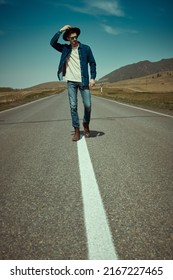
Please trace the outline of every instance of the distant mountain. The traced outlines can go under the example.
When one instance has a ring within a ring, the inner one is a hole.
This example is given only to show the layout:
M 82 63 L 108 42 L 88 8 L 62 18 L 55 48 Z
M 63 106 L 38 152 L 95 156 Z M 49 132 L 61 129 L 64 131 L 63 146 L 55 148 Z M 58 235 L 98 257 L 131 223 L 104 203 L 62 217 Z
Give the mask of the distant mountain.
M 142 77 L 148 75 L 153 74 L 164 71 L 173 71 L 173 58 L 169 58 L 171 59 L 163 59 L 157 62 L 151 62 L 147 60 L 125 66 L 122 67 L 116 70 L 115 70 L 99 79 L 99 82 L 110 82 L 110 83 L 129 79 Z
M 43 83 L 27 88 L 28 89 L 57 89 L 61 87 L 66 87 L 66 83 L 64 82 L 57 81 L 53 81 L 51 82 L 47 82 Z

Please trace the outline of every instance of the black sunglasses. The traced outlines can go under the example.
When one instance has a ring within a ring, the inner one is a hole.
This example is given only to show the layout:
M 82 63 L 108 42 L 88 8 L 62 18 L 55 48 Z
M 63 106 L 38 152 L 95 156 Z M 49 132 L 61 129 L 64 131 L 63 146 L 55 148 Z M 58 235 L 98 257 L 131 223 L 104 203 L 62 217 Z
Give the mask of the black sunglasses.
M 78 38 L 78 36 L 74 36 L 70 37 L 70 40 L 73 40 Z

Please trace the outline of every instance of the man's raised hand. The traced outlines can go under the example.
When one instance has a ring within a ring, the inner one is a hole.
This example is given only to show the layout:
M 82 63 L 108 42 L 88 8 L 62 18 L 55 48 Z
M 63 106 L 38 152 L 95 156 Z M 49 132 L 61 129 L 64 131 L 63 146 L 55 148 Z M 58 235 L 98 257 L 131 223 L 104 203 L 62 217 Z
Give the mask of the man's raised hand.
M 60 29 L 60 32 L 62 32 L 67 30 L 71 28 L 71 26 L 70 25 L 66 25 Z

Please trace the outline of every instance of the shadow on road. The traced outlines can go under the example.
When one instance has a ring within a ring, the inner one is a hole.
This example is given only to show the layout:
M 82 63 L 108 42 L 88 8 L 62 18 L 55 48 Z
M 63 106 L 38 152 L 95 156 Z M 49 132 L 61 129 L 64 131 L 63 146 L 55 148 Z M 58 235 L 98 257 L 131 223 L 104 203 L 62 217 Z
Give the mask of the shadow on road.
M 101 131 L 91 130 L 90 131 L 90 138 L 100 137 L 101 136 L 105 135 L 105 133 Z M 81 137 L 85 136 L 84 135 L 84 131 L 81 130 L 80 133 Z M 74 131 L 71 131 L 71 135 L 75 134 L 74 133 Z
M 105 135 L 105 133 L 101 131 L 90 130 L 90 137 L 93 138 Z

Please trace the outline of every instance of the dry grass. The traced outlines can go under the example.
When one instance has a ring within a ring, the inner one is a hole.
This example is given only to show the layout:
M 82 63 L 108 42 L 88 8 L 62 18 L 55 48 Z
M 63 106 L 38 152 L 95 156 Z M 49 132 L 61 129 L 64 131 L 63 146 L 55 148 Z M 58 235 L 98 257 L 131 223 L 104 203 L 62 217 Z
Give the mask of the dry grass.
M 104 97 L 113 99 L 119 101 L 137 105 L 144 105 L 148 107 L 164 109 L 173 110 L 173 72 L 165 72 L 147 76 L 145 77 L 127 80 L 114 83 L 100 84 L 98 83 L 96 87 L 92 90 L 92 94 Z M 102 87 L 102 92 L 100 91 Z
M 65 87 L 59 86 L 61 87 L 48 89 L 47 88 L 37 87 L 29 88 L 27 89 L 17 90 L 5 88 L 0 88 L 0 109 L 1 111 L 9 108 L 15 107 L 22 104 L 27 103 L 34 100 L 60 93 L 65 90 Z
M 173 71 L 165 72 L 150 75 L 145 77 L 116 82 L 117 83 L 107 83 L 101 84 L 97 81 L 96 87 L 92 89 L 92 94 L 95 95 L 113 99 L 118 101 L 137 105 L 141 105 L 149 107 L 156 108 L 165 109 L 173 111 Z M 47 96 L 60 93 L 66 89 L 66 83 L 54 82 L 50 82 L 33 87 L 25 89 L 20 90 L 16 90 L 8 88 L 0 88 L 0 110 L 3 110 L 23 104 L 27 102 Z

